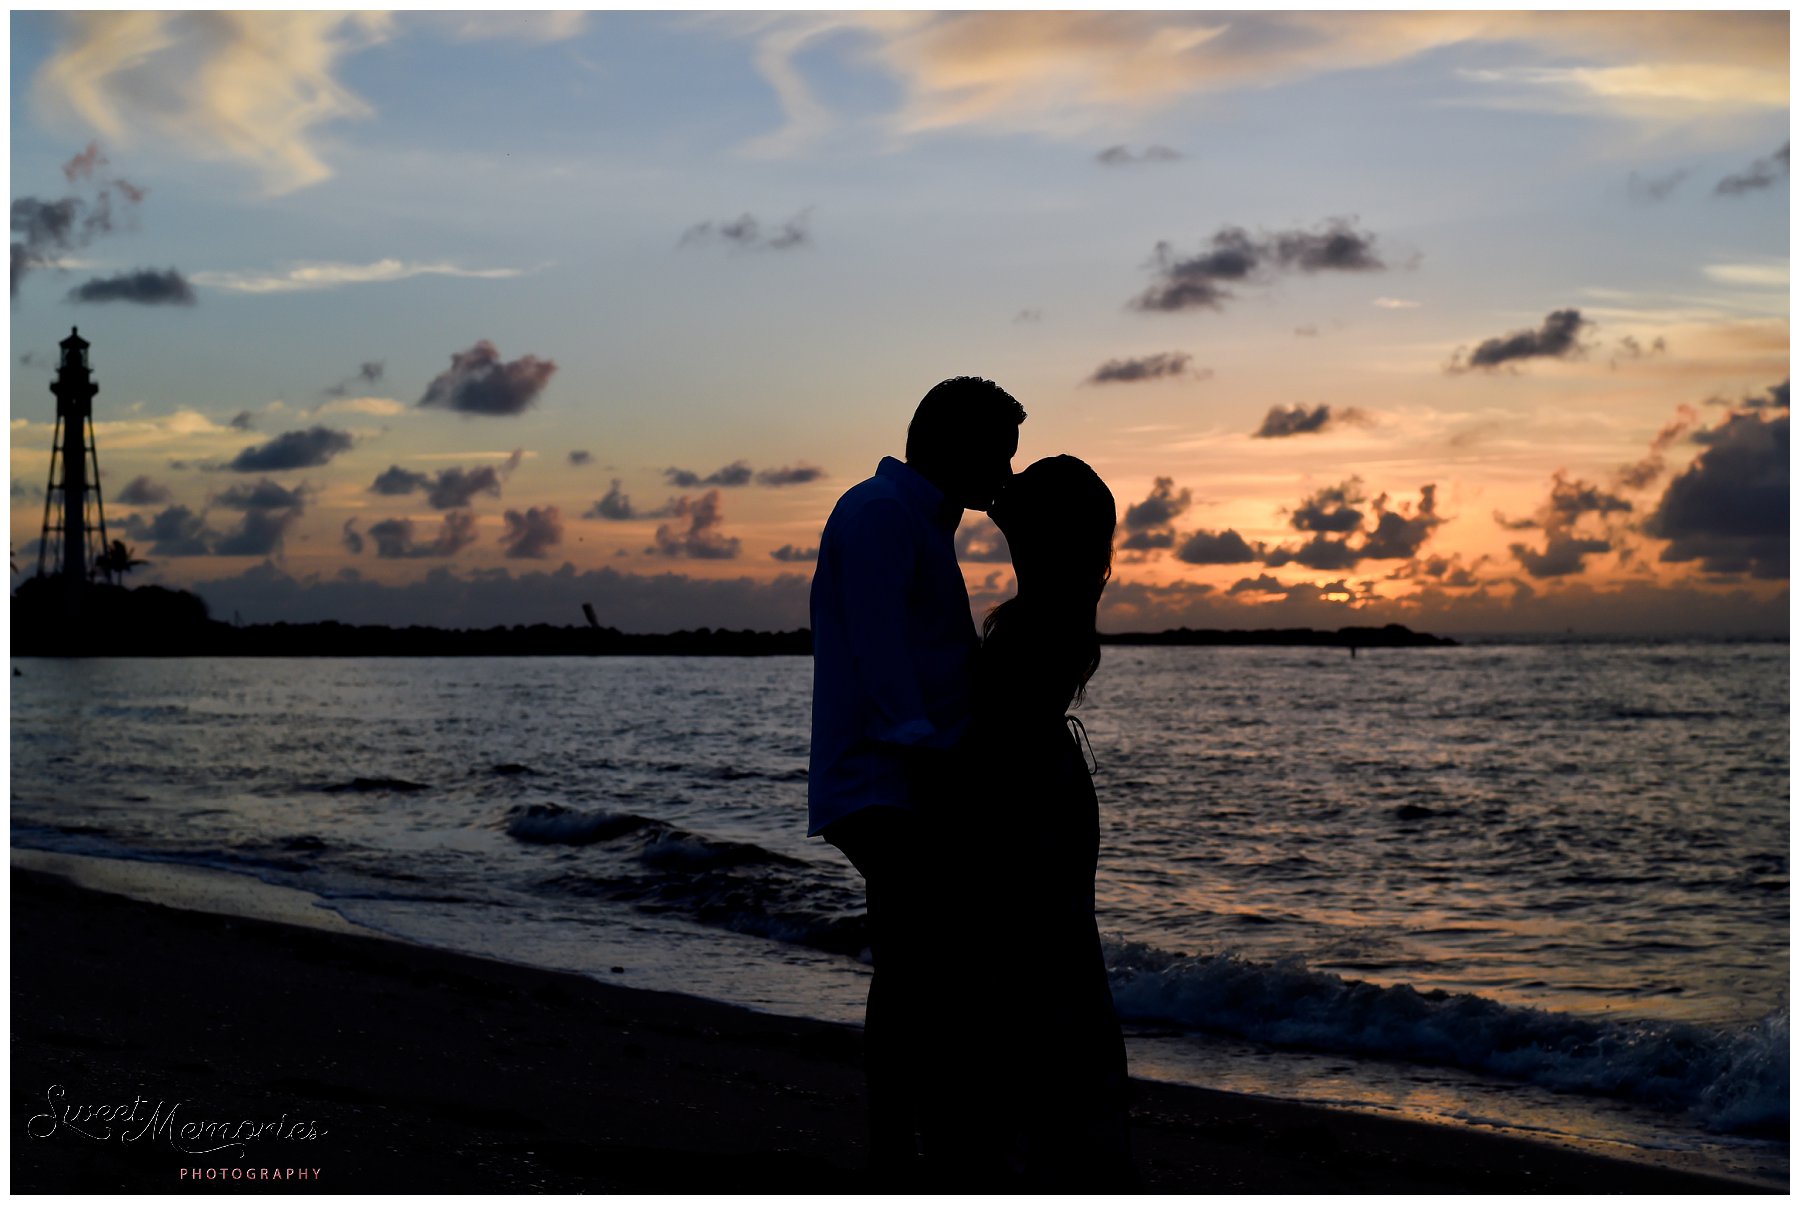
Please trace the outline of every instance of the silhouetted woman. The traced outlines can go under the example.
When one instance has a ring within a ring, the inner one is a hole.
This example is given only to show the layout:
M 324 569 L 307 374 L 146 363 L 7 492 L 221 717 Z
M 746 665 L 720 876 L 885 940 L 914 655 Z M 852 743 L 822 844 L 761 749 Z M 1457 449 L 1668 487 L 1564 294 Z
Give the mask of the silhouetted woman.
M 967 1187 L 1021 1191 L 1096 1192 L 1136 1187 L 1128 1150 L 1125 1105 L 1126 1061 L 1094 916 L 1094 883 L 1099 841 L 1098 804 L 1077 722 L 1066 717 L 1100 663 L 1095 610 L 1110 571 L 1116 516 L 1113 494 L 1087 464 L 1066 454 L 1037 461 L 1011 480 L 989 513 L 1010 544 L 1018 592 L 987 615 L 977 664 L 974 718 L 963 748 L 971 792 L 963 806 L 955 891 L 972 899 L 971 922 L 984 932 L 961 976 L 969 994 L 961 1004 L 989 1018 L 963 1042 L 963 1056 L 972 1061 L 960 1083 L 969 1092 L 959 1133 L 938 1146 L 967 1163 L 952 1174 Z

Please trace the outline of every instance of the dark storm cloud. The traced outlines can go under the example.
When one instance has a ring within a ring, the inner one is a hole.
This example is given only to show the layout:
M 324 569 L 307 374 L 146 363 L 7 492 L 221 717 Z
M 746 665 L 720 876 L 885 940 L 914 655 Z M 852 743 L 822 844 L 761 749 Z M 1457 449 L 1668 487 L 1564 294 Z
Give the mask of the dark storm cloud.
M 1091 384 L 1136 382 L 1185 375 L 1192 358 L 1190 354 L 1178 352 L 1168 352 L 1134 358 L 1109 360 L 1096 369 L 1084 382 Z
M 462 509 L 468 506 L 477 494 L 485 493 L 498 498 L 502 491 L 501 473 L 493 465 L 483 465 L 469 470 L 456 466 L 442 470 L 427 488 L 427 502 L 434 508 L 442 510 Z
M 265 477 L 254 484 L 242 483 L 229 487 L 214 498 L 216 504 L 227 508 L 241 511 L 298 508 L 305 506 L 305 487 L 287 488 Z
M 1435 511 L 1435 483 L 1421 486 L 1419 501 L 1416 510 L 1407 505 L 1398 511 L 1388 509 L 1388 495 L 1377 496 L 1374 505 L 1378 517 L 1374 530 L 1367 533 L 1357 551 L 1361 559 L 1409 559 L 1416 556 L 1420 547 L 1444 520 Z
M 959 563 L 996 563 L 1007 564 L 1011 562 L 1010 549 L 1003 535 L 993 521 L 984 515 L 977 514 L 965 520 L 958 528 L 954 545 Z
M 1780 147 L 1770 155 L 1756 160 L 1744 170 L 1721 179 L 1715 187 L 1714 194 L 1724 196 L 1738 196 L 1768 188 L 1789 177 L 1789 143 L 1785 141 Z
M 1789 382 L 1785 380 L 1761 393 L 1734 400 L 1717 397 L 1707 399 L 1710 405 L 1730 406 L 1735 409 L 1765 411 L 1789 410 Z M 1704 433 L 1696 433 L 1695 442 L 1705 443 Z
M 1347 533 L 1360 529 L 1364 513 L 1354 508 L 1364 501 L 1361 479 L 1354 477 L 1336 486 L 1325 487 L 1308 496 L 1291 514 L 1290 523 L 1297 530 L 1324 533 Z
M 265 443 L 243 449 L 225 468 L 240 472 L 270 472 L 326 465 L 334 456 L 351 448 L 354 442 L 348 433 L 321 426 L 315 426 L 309 429 L 286 432 Z
M 1353 568 L 1361 557 L 1361 550 L 1351 547 L 1347 539 L 1332 539 L 1321 531 L 1310 540 L 1296 548 L 1277 548 L 1268 550 L 1263 557 L 1264 563 L 1272 567 L 1295 563 L 1317 570 L 1327 571 Z
M 1690 169 L 1681 168 L 1655 175 L 1644 175 L 1634 171 L 1630 174 L 1627 184 L 1627 193 L 1633 200 L 1650 203 L 1661 202 L 1673 193 L 1676 188 L 1692 174 Z
M 185 506 L 175 505 L 146 520 L 134 514 L 125 518 L 126 535 L 135 540 L 151 542 L 150 553 L 162 556 L 203 556 L 209 553 L 211 540 L 217 535 L 207 528 L 203 516 L 197 515 Z
M 777 487 L 809 483 L 825 476 L 825 472 L 821 467 L 803 464 L 773 469 L 766 469 L 757 473 L 756 480 L 760 486 Z
M 534 403 L 558 368 L 555 362 L 528 355 L 510 362 L 503 362 L 494 343 L 484 338 L 465 351 L 452 354 L 452 367 L 432 380 L 417 405 L 421 407 L 438 407 L 463 413 L 500 416 L 520 414 Z
M 509 510 L 504 512 L 505 530 L 499 539 L 505 548 L 505 556 L 512 558 L 545 558 L 548 549 L 560 544 L 563 536 L 563 524 L 559 507 L 553 506 L 529 507 L 524 512 Z
M 720 241 L 739 249 L 762 250 L 787 250 L 807 245 L 811 241 L 807 226 L 811 211 L 808 207 L 773 229 L 767 229 L 754 215 L 746 213 L 734 220 L 723 222 L 701 222 L 689 227 L 679 239 L 677 246 Z
M 771 557 L 778 561 L 791 563 L 802 562 L 816 562 L 819 550 L 816 546 L 803 548 L 791 544 L 787 544 L 771 552 Z
M 357 373 L 323 390 L 324 395 L 335 397 L 347 397 L 353 392 L 360 392 L 363 388 L 380 382 L 383 378 L 385 365 L 385 361 L 368 361 L 361 364 Z
M 1461 565 L 1459 556 L 1453 554 L 1449 556 L 1434 556 L 1416 559 L 1398 568 L 1389 576 L 1389 580 L 1426 580 L 1440 587 L 1460 589 L 1478 587 L 1481 583 L 1475 572 L 1490 559 L 1485 553 L 1469 565 Z
M 1564 309 L 1549 313 L 1537 330 L 1522 330 L 1484 340 L 1464 359 L 1461 348 L 1453 357 L 1448 371 L 1457 372 L 1478 369 L 1492 370 L 1514 361 L 1537 358 L 1568 359 L 1579 355 L 1582 350 L 1580 336 L 1584 330 L 1592 327 L 1593 323 L 1583 318 L 1577 309 Z
M 1184 488 L 1176 493 L 1173 478 L 1159 477 L 1154 479 L 1153 488 L 1145 499 L 1126 508 L 1123 524 L 1128 530 L 1137 531 L 1166 526 L 1188 509 L 1192 502 L 1191 490 Z
M 363 536 L 356 529 L 356 519 L 352 517 L 345 520 L 341 530 L 341 541 L 344 547 L 352 554 L 359 555 L 363 552 L 365 544 Z
M 1178 152 L 1166 146 L 1152 144 L 1147 146 L 1140 152 L 1133 152 L 1127 145 L 1115 145 L 1098 152 L 1095 157 L 1100 164 L 1113 167 L 1178 161 L 1182 157 Z
M 475 519 L 471 512 L 450 512 L 444 516 L 437 534 L 427 543 L 414 542 L 415 523 L 410 519 L 398 518 L 383 520 L 370 526 L 367 535 L 375 543 L 376 557 L 386 559 L 439 558 L 452 556 L 475 540 Z
M 1496 511 L 1495 521 L 1506 530 L 1541 529 L 1555 533 L 1570 528 L 1585 515 L 1592 514 L 1603 517 L 1609 514 L 1630 512 L 1633 508 L 1632 503 L 1593 484 L 1577 479 L 1570 479 L 1565 470 L 1559 469 L 1554 473 L 1550 496 L 1529 519 L 1508 520 Z
M 1270 594 L 1287 594 L 1289 587 L 1278 579 L 1268 574 L 1262 574 L 1255 578 L 1242 578 L 1235 582 L 1225 593 L 1230 597 L 1247 593 Z
M 1689 431 L 1698 422 L 1699 414 L 1693 407 L 1683 404 L 1678 409 L 1677 416 L 1662 428 L 1652 442 L 1647 456 L 1642 460 L 1622 466 L 1617 473 L 1618 487 L 1626 489 L 1643 489 L 1660 477 L 1666 467 L 1665 452 L 1674 442 Z
M 621 521 L 648 516 L 639 516 L 635 511 L 628 496 L 623 493 L 621 479 L 613 479 L 608 493 L 594 504 L 582 517 Z
M 255 414 L 251 411 L 246 409 L 241 411 L 230 419 L 228 425 L 234 429 L 241 430 L 252 430 L 254 426 Z
M 1176 254 L 1168 242 L 1157 243 L 1149 265 L 1159 279 L 1130 303 L 1132 309 L 1169 312 L 1198 308 L 1219 308 L 1234 296 L 1230 286 L 1268 281 L 1281 272 L 1380 271 L 1388 267 L 1375 250 L 1376 235 L 1354 229 L 1354 219 L 1331 219 L 1316 230 L 1294 230 L 1253 236 L 1241 227 L 1225 226 L 1212 236 L 1209 249 L 1185 258 Z
M 300 507 L 287 509 L 248 509 L 237 525 L 219 536 L 213 547 L 214 556 L 272 556 L 281 553 L 287 532 L 303 513 Z
M 96 143 L 92 143 L 62 168 L 71 186 L 98 177 L 100 186 L 91 199 L 74 196 L 48 201 L 33 197 L 14 199 L 11 208 L 11 228 L 15 237 L 11 248 L 11 292 L 16 296 L 22 279 L 34 268 L 57 266 L 64 254 L 87 245 L 95 238 L 114 231 L 114 195 L 128 211 L 139 203 L 147 192 L 119 178 L 97 173 L 107 162 Z
M 1165 528 L 1160 530 L 1146 530 L 1131 532 L 1120 542 L 1119 549 L 1126 551 L 1143 552 L 1170 549 L 1174 546 L 1176 536 L 1173 530 Z
M 1270 408 L 1258 430 L 1252 433 L 1253 438 L 1282 438 L 1295 435 L 1321 432 L 1333 425 L 1367 422 L 1366 415 L 1359 409 L 1353 407 L 1341 409 L 1334 416 L 1330 404 L 1322 403 L 1310 409 L 1302 403 L 1297 403 L 1288 409 L 1276 404 Z
M 146 475 L 140 475 L 129 481 L 115 496 L 116 501 L 125 505 L 161 505 L 172 501 L 172 491 L 167 487 L 153 481 Z
M 720 492 L 715 488 L 695 500 L 683 496 L 673 502 L 668 510 L 669 518 L 688 521 L 685 529 L 677 523 L 666 523 L 659 526 L 655 534 L 655 544 L 645 549 L 648 554 L 705 559 L 733 559 L 740 553 L 740 540 L 736 537 L 725 537 L 720 529 L 723 519 Z
M 1530 576 L 1541 579 L 1567 576 L 1583 572 L 1587 555 L 1611 551 L 1612 543 L 1606 539 L 1577 536 L 1565 531 L 1552 531 L 1547 534 L 1545 549 L 1541 552 L 1524 544 L 1512 544 L 1508 548 Z
M 368 488 L 369 492 L 389 496 L 405 495 L 428 486 L 431 479 L 428 474 L 411 471 L 397 465 L 391 465 L 388 469 L 377 476 Z
M 703 477 L 690 470 L 672 467 L 665 470 L 665 476 L 670 484 L 676 488 L 689 489 L 704 487 L 737 487 L 749 484 L 754 475 L 751 466 L 743 460 L 739 460 Z
M 1744 411 L 1731 414 L 1717 428 L 1695 434 L 1705 450 L 1670 482 L 1660 502 L 1644 524 L 1645 534 L 1670 542 L 1659 558 L 1667 563 L 1699 560 L 1707 573 L 1746 573 L 1761 579 L 1786 579 L 1789 570 L 1789 414 Z
M 590 464 L 593 459 L 591 453 L 585 450 L 570 450 L 567 455 L 568 463 L 573 466 L 584 466 Z
M 1219 532 L 1197 531 L 1187 537 L 1175 554 L 1177 559 L 1189 564 L 1234 564 L 1259 560 L 1259 554 L 1234 529 L 1227 529 Z
M 147 305 L 195 305 L 197 300 L 189 281 L 175 268 L 160 270 L 145 268 L 118 274 L 111 277 L 93 279 L 71 290 L 66 296 L 67 301 L 77 303 L 103 303 L 119 301 Z

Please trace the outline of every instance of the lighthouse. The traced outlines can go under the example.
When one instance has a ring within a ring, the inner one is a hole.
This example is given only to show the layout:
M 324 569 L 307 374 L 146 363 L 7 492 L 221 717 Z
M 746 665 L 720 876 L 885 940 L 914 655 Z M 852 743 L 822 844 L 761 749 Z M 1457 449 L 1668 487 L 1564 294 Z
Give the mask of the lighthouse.
M 75 327 L 62 343 L 57 375 L 50 388 L 56 400 L 56 421 L 42 532 L 39 543 L 38 575 L 61 578 L 66 609 L 79 610 L 84 585 L 96 572 L 95 560 L 107 547 L 99 468 L 93 434 L 92 402 L 99 389 L 93 380 L 88 354 L 89 344 Z

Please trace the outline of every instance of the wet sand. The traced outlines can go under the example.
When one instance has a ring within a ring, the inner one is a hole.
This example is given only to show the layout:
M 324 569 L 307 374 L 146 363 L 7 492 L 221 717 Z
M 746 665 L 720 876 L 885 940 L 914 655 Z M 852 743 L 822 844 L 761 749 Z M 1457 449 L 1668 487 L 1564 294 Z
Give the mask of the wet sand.
M 88 888 L 37 869 L 17 850 L 11 876 L 13 1192 L 467 1192 L 796 1193 L 885 1191 L 864 1174 L 859 1029 L 771 1016 L 683 996 L 628 989 L 576 976 L 418 947 L 362 933 L 333 917 L 305 926 L 279 909 L 230 916 L 243 902 L 222 896 L 209 912 L 177 909 Z M 1167 1084 L 1133 1081 L 1133 1147 L 1147 1189 L 1162 1193 L 1709 1193 L 1777 1190 L 1607 1158 L 1517 1139 Z M 115 1118 L 67 1113 L 82 1106 L 119 1106 Z

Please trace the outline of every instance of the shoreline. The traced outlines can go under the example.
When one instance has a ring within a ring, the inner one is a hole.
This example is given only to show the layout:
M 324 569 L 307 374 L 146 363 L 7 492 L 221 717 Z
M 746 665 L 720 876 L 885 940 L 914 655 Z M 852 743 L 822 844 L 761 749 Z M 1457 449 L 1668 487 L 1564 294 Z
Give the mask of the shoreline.
M 125 896 L 98 871 L 42 870 L 60 856 L 15 849 L 12 881 L 14 1094 L 29 1121 L 59 1082 L 69 1103 L 145 1102 L 183 1102 L 184 1117 L 315 1121 L 317 1139 L 266 1137 L 205 1156 L 182 1153 L 173 1142 L 91 1138 L 66 1131 L 14 1141 L 15 1192 L 258 1190 L 265 1182 L 194 1183 L 177 1177 L 182 1166 L 319 1168 L 318 1179 L 267 1181 L 274 1191 L 876 1192 L 864 1173 L 859 1029 L 790 1017 L 410 944 L 357 928 L 292 890 L 284 897 L 220 881 L 218 893 L 177 908 Z M 1135 1078 L 1132 1085 L 1133 1153 L 1149 1192 L 1780 1192 L 1777 1186 L 1617 1159 L 1530 1140 Z M 262 911 L 246 917 L 245 896 L 262 898 Z

